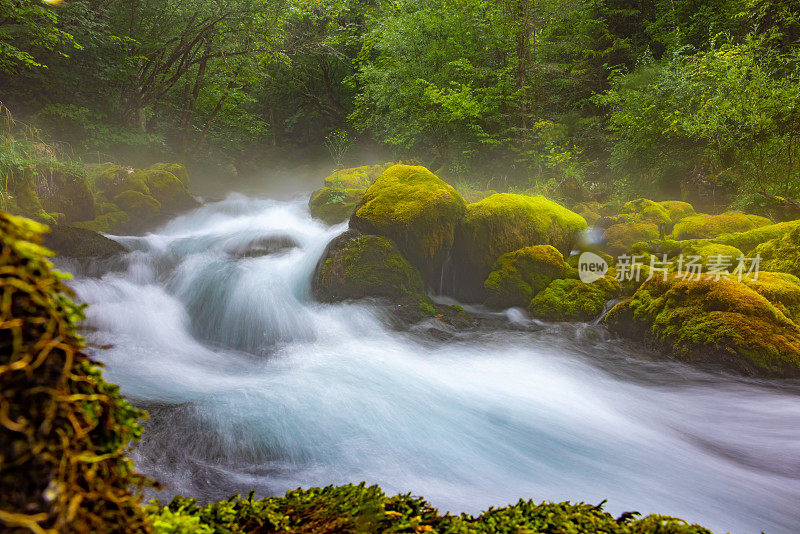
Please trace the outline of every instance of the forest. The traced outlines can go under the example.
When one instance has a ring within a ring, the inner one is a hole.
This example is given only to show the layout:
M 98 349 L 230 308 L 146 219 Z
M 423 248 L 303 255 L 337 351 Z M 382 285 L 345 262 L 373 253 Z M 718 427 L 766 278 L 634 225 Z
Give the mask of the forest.
M 797 533 L 800 529 L 800 71 L 800 0 L 0 0 L 0 533 L 254 534 L 259 533 L 624 534 Z

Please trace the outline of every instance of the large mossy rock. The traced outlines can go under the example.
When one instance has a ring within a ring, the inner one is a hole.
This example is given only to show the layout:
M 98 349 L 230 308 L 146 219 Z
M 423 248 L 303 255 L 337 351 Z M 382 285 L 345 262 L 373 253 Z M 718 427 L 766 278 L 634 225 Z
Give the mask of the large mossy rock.
M 464 215 L 465 203 L 455 189 L 422 166 L 394 165 L 380 175 L 367 190 L 361 204 L 350 219 L 350 227 L 366 234 L 380 235 L 391 239 L 405 256 L 421 273 L 425 282 L 435 287 L 441 276 L 442 265 L 453 244 L 455 228 Z
M 446 281 L 446 291 L 463 300 L 482 301 L 487 297 L 483 284 L 500 256 L 528 246 L 539 245 L 550 245 L 563 253 L 568 253 L 587 226 L 586 221 L 579 215 L 544 197 L 502 193 L 498 193 L 467 206 L 465 215 L 456 228 L 451 264 Z
M 712 238 L 728 233 L 737 232 L 744 232 L 772 224 L 770 220 L 764 217 L 736 212 L 727 212 L 717 215 L 698 215 L 686 217 L 676 224 L 673 230 L 673 238 L 678 240 Z
M 529 311 L 533 317 L 548 321 L 588 321 L 596 318 L 603 312 L 606 302 L 619 296 L 621 289 L 620 284 L 614 277 L 607 276 L 588 284 L 577 279 L 558 279 L 553 281 L 545 288 L 533 297 L 529 305 Z
M 655 223 L 647 221 L 642 222 L 622 223 L 612 225 L 605 230 L 602 237 L 603 241 L 601 249 L 615 257 L 630 251 L 635 243 L 650 241 L 659 238 L 660 234 L 659 227 Z
M 83 318 L 82 307 L 70 301 L 70 291 L 63 283 L 64 276 L 53 272 L 39 244 L 44 226 L 0 212 L 0 289 L 3 305 L 0 311 L 0 431 L 0 530 L 6 532 L 150 532 L 137 492 L 148 481 L 135 471 L 131 460 L 125 456 L 130 444 L 141 436 L 142 429 L 138 421 L 146 415 L 121 397 L 117 386 L 104 381 L 99 369 L 84 351 L 84 341 L 77 333 L 78 322 Z
M 630 299 L 614 307 L 604 320 L 613 331 L 645 342 L 649 345 L 671 352 L 677 358 L 685 362 L 715 366 L 752 376 L 769 377 L 800 377 L 800 326 L 784 313 L 785 303 L 773 304 L 763 295 L 781 293 L 794 296 L 796 283 L 792 280 L 782 280 L 778 277 L 770 277 L 765 284 L 771 293 L 757 287 L 734 279 L 706 280 L 693 280 L 670 276 L 666 281 L 659 275 L 642 284 Z
M 341 223 L 349 219 L 352 215 L 358 205 L 362 200 L 366 191 L 365 189 L 348 189 L 328 187 L 324 187 L 314 192 L 309 201 L 309 208 L 311 215 L 329 225 Z
M 670 219 L 673 224 L 687 217 L 696 215 L 696 212 L 693 206 L 687 202 L 671 200 L 672 201 L 664 201 L 658 202 L 659 205 L 666 209 Z
M 64 222 L 68 223 L 75 221 L 88 220 L 94 218 L 96 214 L 95 198 L 87 183 L 86 174 L 82 167 L 75 165 L 62 165 L 55 169 L 50 170 L 51 175 L 49 179 L 52 189 L 48 194 L 42 195 L 41 200 L 42 205 L 45 210 L 52 213 L 60 213 L 64 215 Z
M 623 207 L 622 212 L 630 215 L 628 219 L 631 222 L 637 222 L 644 221 L 649 222 L 661 227 L 666 226 L 672 223 L 669 210 L 660 204 L 648 199 L 641 198 L 626 203 Z
M 123 211 L 135 217 L 149 217 L 154 216 L 161 211 L 161 203 L 151 196 L 137 191 L 128 190 L 114 197 L 114 203 Z
M 550 245 L 537 245 L 526 247 L 500 256 L 495 264 L 494 269 L 489 275 L 484 283 L 484 288 L 489 296 L 487 302 L 492 307 L 505 308 L 514 306 L 527 307 L 533 297 L 555 279 L 566 277 L 569 273 L 574 271 L 565 261 L 563 255 L 557 249 Z
M 369 297 L 382 297 L 392 299 L 399 299 L 424 296 L 424 285 L 419 271 L 408 262 L 394 243 L 385 237 L 373 235 L 366 235 L 354 230 L 349 230 L 336 238 L 329 244 L 318 264 L 313 278 L 312 291 L 316 299 L 325 302 L 332 302 Z
M 725 233 L 714 238 L 714 241 L 719 243 L 733 246 L 746 253 L 750 253 L 760 244 L 782 237 L 800 226 L 800 220 L 796 220 L 768 225 L 744 232 Z
M 336 189 L 367 189 L 375 180 L 379 176 L 386 170 L 394 164 L 392 163 L 384 163 L 384 164 L 360 166 L 360 167 L 342 169 L 335 172 L 324 179 L 325 187 Z
M 173 213 L 197 207 L 200 203 L 189 193 L 188 183 L 184 183 L 177 175 L 164 168 L 165 164 L 157 164 L 149 168 L 134 172 L 131 179 L 136 182 L 142 181 L 148 189 L 147 193 L 159 202 L 165 211 Z M 181 166 L 177 166 L 185 172 L 175 171 L 184 176 L 186 170 Z
M 770 240 L 756 247 L 754 253 L 762 258 L 760 267 L 765 270 L 782 272 L 800 276 L 800 225 L 796 225 L 791 231 L 784 233 L 781 237 Z

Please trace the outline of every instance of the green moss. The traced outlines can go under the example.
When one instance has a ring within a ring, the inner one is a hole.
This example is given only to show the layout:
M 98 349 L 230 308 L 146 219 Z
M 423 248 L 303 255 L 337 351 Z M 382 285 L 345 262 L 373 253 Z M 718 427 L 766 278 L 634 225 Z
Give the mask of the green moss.
M 329 187 L 325 187 L 314 192 L 309 201 L 309 209 L 312 216 L 330 225 L 337 224 L 345 221 L 350 218 L 358 204 L 363 198 L 365 191 L 364 189 L 342 189 Z
M 778 273 L 761 271 L 757 278 L 751 277 L 743 277 L 742 282 L 772 303 L 777 308 L 796 323 L 800 325 L 800 279 L 793 275 L 785 273 Z
M 382 235 L 394 241 L 410 263 L 420 270 L 427 283 L 435 283 L 440 277 L 442 264 L 453 243 L 455 227 L 464 214 L 465 206 L 464 201 L 454 189 L 422 166 L 394 165 L 379 176 L 366 192 L 362 203 L 351 219 L 350 226 L 367 234 Z
M 613 256 L 617 256 L 630 251 L 634 244 L 641 241 L 647 241 L 657 239 L 660 235 L 659 229 L 656 224 L 649 222 L 639 222 L 635 223 L 623 223 L 613 225 L 606 229 L 603 235 L 604 244 L 600 248 Z
M 652 223 L 658 226 L 664 226 L 672 223 L 668 210 L 663 206 L 651 200 L 642 198 L 628 202 L 623 206 L 623 211 L 629 215 L 629 222 L 638 222 L 643 221 Z
M 483 300 L 485 296 L 483 284 L 500 256 L 531 245 L 551 245 L 563 253 L 568 253 L 587 226 L 586 221 L 579 215 L 541 196 L 534 196 L 499 193 L 468 206 L 464 217 L 457 227 L 453 251 L 453 278 L 451 292 L 457 297 L 469 300 Z
M 543 289 L 554 279 L 562 278 L 573 269 L 568 266 L 560 252 L 550 245 L 537 245 L 520 249 L 500 256 L 495 264 L 494 269 L 483 284 L 489 296 L 488 303 L 495 307 L 527 306 L 534 295 Z
M 150 170 L 166 171 L 172 174 L 178 178 L 184 186 L 188 188 L 190 185 L 190 180 L 188 172 L 184 165 L 175 163 L 156 163 L 147 169 Z
M 696 215 L 696 212 L 693 206 L 689 203 L 681 201 L 664 201 L 657 203 L 667 210 L 670 219 L 672 223 L 676 223 L 687 217 Z
M 101 215 L 90 221 L 74 222 L 72 226 L 97 232 L 114 234 L 123 230 L 130 220 L 130 216 L 125 211 L 117 211 Z
M 587 202 L 583 203 L 578 203 L 571 209 L 585 219 L 588 225 L 591 226 L 595 225 L 603 216 L 599 212 L 600 204 L 596 202 Z
M 337 171 L 324 179 L 325 186 L 329 188 L 342 189 L 367 189 L 375 180 L 379 176 L 386 170 L 391 167 L 394 163 L 386 163 L 377 165 L 370 165 L 344 169 Z
M 763 217 L 736 212 L 728 212 L 718 215 L 698 215 L 686 217 L 676 224 L 673 230 L 673 238 L 679 240 L 705 238 L 713 238 L 723 234 L 735 232 L 744 232 L 771 224 L 770 220 Z
M 150 216 L 157 214 L 161 209 L 161 203 L 149 195 L 146 195 L 137 191 L 126 191 L 114 197 L 114 201 L 122 210 L 135 217 Z
M 196 207 L 199 204 L 189 192 L 187 186 L 182 183 L 173 173 L 162 169 L 152 169 L 140 170 L 133 173 L 129 180 L 133 183 L 143 182 L 147 186 L 147 191 L 140 191 L 151 196 L 161 204 L 163 210 L 174 212 Z
M 722 234 L 716 237 L 713 241 L 734 246 L 746 253 L 750 253 L 759 245 L 768 241 L 782 237 L 800 226 L 800 220 L 768 225 L 744 232 Z
M 81 165 L 64 163 L 59 163 L 50 169 L 50 181 L 52 185 L 52 193 L 42 197 L 41 202 L 46 211 L 54 213 L 64 213 L 64 222 L 70 222 L 95 218 L 96 213 L 95 198 L 89 187 L 85 170 Z
M 677 358 L 690 363 L 709 364 L 750 375 L 769 377 L 800 377 L 800 327 L 780 309 L 752 287 L 736 280 L 684 280 L 674 275 L 665 280 L 658 276 L 644 283 L 629 300 L 616 306 L 605 319 L 612 330 L 669 350 Z M 788 295 L 794 295 L 794 290 L 785 286 L 781 291 Z M 763 284 L 777 285 L 779 281 L 772 279 Z M 760 288 L 767 295 L 769 290 Z
M 742 252 L 733 246 L 716 243 L 705 243 L 699 240 L 683 248 L 681 252 L 685 257 L 690 256 L 698 256 L 701 258 L 700 262 L 704 265 L 708 265 L 721 258 L 733 264 L 728 270 L 733 270 L 738 262 L 738 259 L 743 256 Z
M 620 283 L 612 277 L 607 276 L 591 283 L 587 283 L 574 279 L 562 279 L 554 280 L 530 301 L 529 310 L 534 317 L 549 321 L 588 321 L 598 316 L 603 310 L 605 302 L 620 295 Z
M 148 481 L 137 473 L 125 453 L 131 442 L 139 439 L 142 429 L 137 421 L 147 414 L 133 408 L 120 394 L 118 386 L 105 382 L 99 369 L 85 352 L 85 343 L 77 332 L 84 308 L 72 303 L 70 290 L 62 283 L 66 276 L 54 271 L 45 257 L 50 253 L 38 244 L 47 227 L 0 212 L 0 291 L 4 305 L 0 311 L 0 336 L 3 346 L 0 356 L 0 382 L 2 386 L 2 421 L 0 434 L 0 531 L 12 532 L 146 532 L 148 527 L 136 488 L 140 489 Z
M 137 191 L 144 194 L 150 194 L 149 188 L 141 176 L 135 176 L 135 172 L 133 168 L 120 166 L 110 163 L 106 163 L 87 167 L 87 181 L 90 187 L 95 193 L 101 201 L 108 202 L 117 195 L 127 190 Z
M 763 270 L 782 272 L 800 276 L 800 224 L 780 237 L 766 242 L 756 247 L 754 253 L 762 258 L 760 266 Z
M 364 235 L 352 230 L 338 237 L 329 245 L 318 266 L 315 274 L 313 286 L 315 297 L 322 301 L 328 302 L 369 297 L 384 297 L 392 299 L 399 299 L 409 295 L 420 296 L 424 295 L 424 288 L 420 273 L 403 256 L 393 242 L 381 236 Z
M 622 518 L 617 519 L 603 510 L 603 506 L 569 502 L 553 503 L 520 500 L 517 504 L 499 508 L 491 508 L 478 516 L 441 514 L 421 497 L 413 497 L 409 494 L 387 497 L 378 486 L 355 485 L 291 490 L 281 497 L 253 499 L 252 492 L 247 498 L 237 497 L 200 507 L 195 500 L 177 497 L 165 508 L 155 503 L 147 508 L 156 532 L 174 534 L 224 532 L 301 532 L 371 534 L 389 533 L 494 534 L 508 533 L 577 534 L 712 534 L 707 529 L 672 517 L 653 515 L 637 520 Z

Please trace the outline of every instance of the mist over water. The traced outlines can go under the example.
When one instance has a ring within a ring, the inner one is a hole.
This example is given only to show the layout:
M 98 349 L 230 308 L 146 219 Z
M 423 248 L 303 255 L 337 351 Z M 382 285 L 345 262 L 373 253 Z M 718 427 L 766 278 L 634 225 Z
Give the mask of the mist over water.
M 680 364 L 658 360 L 634 343 L 612 339 L 601 325 L 536 324 L 515 310 L 495 315 L 504 327 L 457 333 L 444 342 L 418 331 L 400 332 L 386 327 L 381 309 L 367 302 L 327 305 L 310 300 L 310 276 L 326 244 L 346 226 L 328 228 L 310 219 L 303 201 L 275 201 L 234 195 L 178 218 L 149 236 L 115 238 L 131 250 L 118 268 L 98 278 L 78 275 L 72 284 L 88 308 L 88 339 L 97 346 L 114 345 L 94 355 L 106 364 L 106 376 L 151 415 L 142 443 L 132 452 L 139 469 L 163 482 L 162 502 L 179 493 L 209 501 L 254 488 L 257 495 L 278 494 L 297 487 L 365 481 L 380 484 L 387 493 L 409 492 L 424 496 L 442 510 L 473 513 L 525 499 L 599 502 L 607 498 L 610 512 L 635 511 L 676 515 L 723 532 L 796 532 L 800 520 L 800 385 L 796 382 L 764 382 L 708 374 Z M 298 246 L 260 257 L 242 257 L 249 243 L 294 241 Z

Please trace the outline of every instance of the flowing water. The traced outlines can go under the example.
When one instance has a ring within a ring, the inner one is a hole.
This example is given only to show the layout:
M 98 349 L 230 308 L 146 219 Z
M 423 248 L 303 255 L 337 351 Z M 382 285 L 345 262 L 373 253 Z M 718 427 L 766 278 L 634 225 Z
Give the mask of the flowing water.
M 345 227 L 325 227 L 311 219 L 302 201 L 275 201 L 235 195 L 184 215 L 145 237 L 115 237 L 132 251 L 100 278 L 78 273 L 73 285 L 88 308 L 89 340 L 96 346 L 112 345 L 94 354 L 107 365 L 106 377 L 122 386 L 122 392 L 152 413 L 142 443 L 132 452 L 139 469 L 163 482 L 162 501 L 177 493 L 209 501 L 254 488 L 259 495 L 278 494 L 297 487 L 365 481 L 381 485 L 388 494 L 407 492 L 425 496 L 441 510 L 472 513 L 524 499 L 607 502 L 613 514 L 631 510 L 676 515 L 723 532 L 797 532 L 800 522 L 800 384 L 770 383 L 706 373 L 676 363 L 657 360 L 636 344 L 611 338 L 601 325 L 560 325 L 531 322 L 515 309 L 492 317 L 493 327 L 435 337 L 420 331 L 401 332 L 387 327 L 380 308 L 368 303 L 318 304 L 310 299 L 310 277 L 325 245 Z M 269 238 L 296 241 L 297 247 L 255 258 L 233 252 Z

